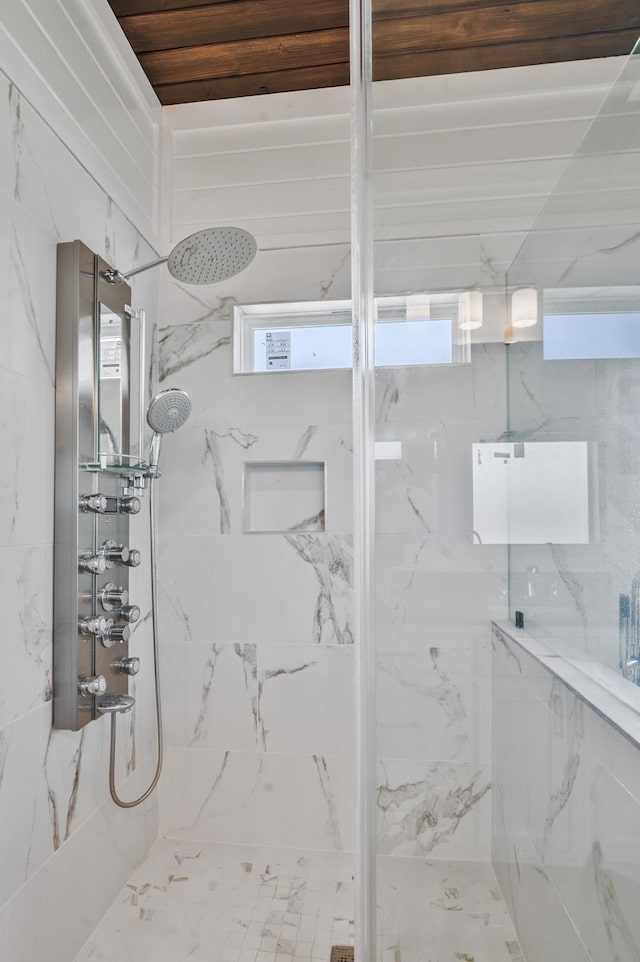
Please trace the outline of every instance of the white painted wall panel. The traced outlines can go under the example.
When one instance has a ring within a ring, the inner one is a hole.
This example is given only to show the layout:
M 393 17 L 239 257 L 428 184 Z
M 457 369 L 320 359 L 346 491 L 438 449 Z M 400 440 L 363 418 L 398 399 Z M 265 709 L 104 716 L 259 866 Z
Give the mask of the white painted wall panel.
M 375 93 L 374 146 L 377 237 L 384 238 L 456 236 L 515 232 L 519 237 L 532 226 L 582 138 L 620 68 L 620 59 L 540 66 L 449 77 L 423 78 L 377 85 Z M 261 248 L 350 243 L 349 105 L 345 90 L 337 89 L 171 108 L 166 117 L 173 134 L 172 239 L 208 224 L 235 223 L 255 233 Z
M 425 170 L 425 166 L 431 167 L 491 163 L 509 163 L 513 161 L 563 155 L 572 150 L 588 128 L 588 119 L 529 122 L 451 131 L 421 131 L 377 138 L 374 145 L 374 163 L 377 171 Z M 344 176 L 349 168 L 350 147 L 348 141 L 344 141 L 244 151 L 232 154 L 220 153 L 181 158 L 176 167 L 174 186 L 176 190 L 273 182 L 296 181 L 313 177 Z M 230 170 L 231 155 L 234 167 Z
M 155 230 L 158 185 L 157 168 L 157 132 L 161 108 L 133 53 L 128 45 L 106 0 L 3 0 L 0 12 L 0 66 L 10 80 L 41 115 L 81 163 L 144 234 L 152 241 Z

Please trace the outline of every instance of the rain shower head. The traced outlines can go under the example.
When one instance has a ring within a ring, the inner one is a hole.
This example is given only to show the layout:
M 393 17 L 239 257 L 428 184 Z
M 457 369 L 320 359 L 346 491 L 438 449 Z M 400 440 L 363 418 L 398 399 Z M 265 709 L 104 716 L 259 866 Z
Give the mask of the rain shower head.
M 191 412 L 191 402 L 187 393 L 179 389 L 171 388 L 160 392 L 151 400 L 147 413 L 147 420 L 149 425 L 155 433 L 162 434 L 172 432 L 181 427 L 187 420 Z
M 219 227 L 205 229 L 190 235 L 178 243 L 167 257 L 161 258 L 123 274 L 116 270 L 110 269 L 102 273 L 103 278 L 111 283 L 124 283 L 132 276 L 165 262 L 172 276 L 183 283 L 192 284 L 208 284 L 220 282 L 236 275 L 246 268 L 254 259 L 257 249 L 256 241 L 250 233 L 238 227 Z
M 147 413 L 147 422 L 154 432 L 150 447 L 149 460 L 149 476 L 153 478 L 158 477 L 158 464 L 160 455 L 162 436 L 166 433 L 170 433 L 181 427 L 187 420 L 191 412 L 191 402 L 187 392 L 174 388 L 170 388 L 160 392 L 151 400 Z
M 168 257 L 168 268 L 173 277 L 186 284 L 208 284 L 220 282 L 238 274 L 248 266 L 255 256 L 257 248 L 255 238 L 248 232 L 236 227 L 225 227 L 202 230 L 189 236 L 177 244 Z

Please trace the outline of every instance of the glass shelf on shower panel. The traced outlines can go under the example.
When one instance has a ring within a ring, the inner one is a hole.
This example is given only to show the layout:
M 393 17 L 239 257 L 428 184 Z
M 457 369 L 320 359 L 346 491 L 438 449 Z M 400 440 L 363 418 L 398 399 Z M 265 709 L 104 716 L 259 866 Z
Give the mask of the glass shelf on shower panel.
M 147 478 L 149 470 L 149 465 L 137 457 L 107 454 L 99 454 L 97 461 L 83 463 L 79 466 L 83 470 L 95 472 L 100 471 L 115 474 L 122 477 Z

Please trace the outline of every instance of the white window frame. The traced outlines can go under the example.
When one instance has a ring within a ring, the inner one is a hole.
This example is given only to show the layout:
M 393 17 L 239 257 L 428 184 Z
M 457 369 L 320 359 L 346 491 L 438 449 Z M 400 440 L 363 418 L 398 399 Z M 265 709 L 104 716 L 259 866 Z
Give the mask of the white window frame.
M 272 374 L 309 373 L 350 369 L 346 367 L 306 369 L 294 368 L 269 371 L 255 371 L 254 343 L 257 330 L 288 331 L 295 327 L 352 326 L 352 304 L 351 299 L 290 302 L 235 305 L 233 315 L 233 374 Z M 470 331 L 460 329 L 458 322 L 460 297 L 467 292 L 451 292 L 375 298 L 376 319 L 382 323 L 405 322 L 413 316 L 422 318 L 426 309 L 433 320 L 450 319 L 452 341 L 451 364 L 470 363 Z M 428 366 L 417 362 L 417 366 Z

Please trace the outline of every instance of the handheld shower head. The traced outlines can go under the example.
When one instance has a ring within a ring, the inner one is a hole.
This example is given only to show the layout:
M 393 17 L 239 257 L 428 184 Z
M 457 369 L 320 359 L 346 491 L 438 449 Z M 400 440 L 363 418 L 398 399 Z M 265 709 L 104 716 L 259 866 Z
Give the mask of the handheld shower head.
M 186 392 L 175 388 L 170 388 L 160 392 L 151 400 L 147 413 L 147 422 L 154 432 L 150 447 L 149 462 L 149 473 L 151 477 L 158 477 L 158 464 L 160 455 L 162 435 L 177 430 L 186 422 L 191 412 L 191 400 Z
M 187 393 L 179 389 L 171 388 L 160 392 L 151 400 L 147 413 L 147 420 L 150 427 L 157 433 L 162 434 L 175 431 L 185 423 L 191 413 L 191 402 Z
M 123 283 L 133 276 L 155 266 L 166 263 L 172 276 L 183 283 L 192 284 L 208 284 L 220 282 L 236 275 L 246 268 L 253 260 L 257 251 L 257 245 L 254 237 L 248 232 L 238 227 L 220 227 L 204 229 L 192 234 L 178 243 L 167 257 L 161 258 L 123 274 L 110 268 L 101 275 L 110 283 Z

